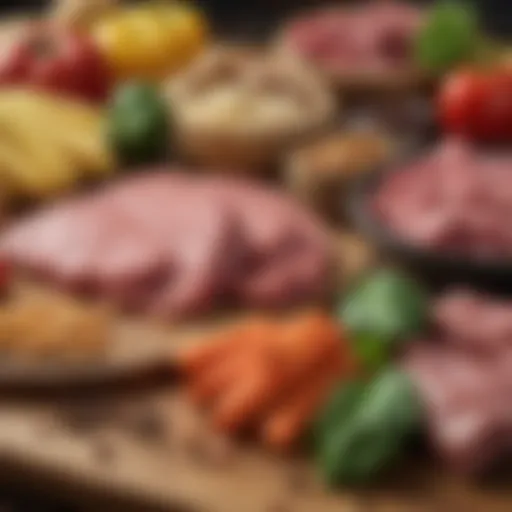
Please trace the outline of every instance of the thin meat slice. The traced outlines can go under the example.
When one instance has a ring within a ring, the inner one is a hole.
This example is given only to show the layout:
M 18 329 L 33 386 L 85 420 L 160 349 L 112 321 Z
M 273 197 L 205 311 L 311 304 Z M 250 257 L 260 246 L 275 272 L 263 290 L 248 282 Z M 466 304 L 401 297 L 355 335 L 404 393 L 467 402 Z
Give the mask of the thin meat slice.
M 371 207 L 386 226 L 405 241 L 424 248 L 445 250 L 456 254 L 482 259 L 504 258 L 512 252 L 512 231 L 506 219 L 512 218 L 512 176 L 510 172 L 510 155 L 484 153 L 457 139 L 451 138 L 443 142 L 430 155 L 387 176 L 371 200 Z
M 105 235 L 102 239 L 101 247 L 97 247 L 94 259 L 91 262 L 92 272 L 96 277 L 98 286 L 106 297 L 113 299 L 124 307 L 130 309 L 140 309 L 147 302 L 149 295 L 153 293 L 156 287 L 161 286 L 169 277 L 174 268 L 174 262 L 170 260 L 169 256 L 160 238 L 153 236 L 129 216 L 108 204 L 109 221 L 105 225 Z
M 283 39 L 286 46 L 319 66 L 323 70 L 333 73 L 355 73 L 366 75 L 392 71 L 411 65 L 411 49 L 414 35 L 422 23 L 422 10 L 402 2 L 387 2 L 374 2 L 370 5 L 323 9 L 292 20 L 285 29 Z
M 0 254 L 23 269 L 35 270 L 57 284 L 106 297 L 127 308 L 153 312 L 169 319 L 207 311 L 229 299 L 249 307 L 285 306 L 322 297 L 328 287 L 331 259 L 327 234 L 318 220 L 285 196 L 270 189 L 243 181 L 156 171 L 133 176 L 112 184 L 102 191 L 64 202 L 15 224 L 0 240 Z
M 89 203 L 82 199 L 68 201 L 60 205 L 32 215 L 13 226 L 4 236 L 0 245 L 0 253 L 10 261 L 37 275 L 56 281 L 63 285 L 73 287 L 84 281 L 88 270 L 87 261 L 92 253 L 92 248 L 98 236 L 98 231 L 96 213 Z
M 439 298 L 435 303 L 433 309 L 433 320 L 438 329 L 448 341 L 450 345 L 457 346 L 469 352 L 475 352 L 482 356 L 501 354 L 504 350 L 512 346 L 512 301 L 487 297 L 466 289 L 455 289 Z
M 111 202 L 149 235 L 159 240 L 173 266 L 173 270 L 157 288 L 148 306 L 151 311 L 162 316 L 182 316 L 209 310 L 222 295 L 226 286 L 227 274 L 236 263 L 235 259 L 239 252 L 239 238 L 238 224 L 228 205 L 222 203 L 218 197 L 194 179 L 177 174 L 152 174 L 144 181 L 135 181 L 113 192 Z
M 510 448 L 510 430 L 512 426 L 506 405 L 509 396 L 511 379 L 508 367 L 508 379 L 500 368 L 499 359 L 483 360 L 431 341 L 417 343 L 405 358 L 404 366 L 418 390 L 425 408 L 430 441 L 444 461 L 456 470 L 465 473 L 481 472 L 504 456 Z
M 233 283 L 234 293 L 241 303 L 256 307 L 276 307 L 318 298 L 325 294 L 330 270 L 330 246 L 327 235 L 320 222 L 312 215 L 285 195 L 249 182 L 230 180 L 212 179 L 212 187 L 217 188 L 225 199 L 237 212 L 247 247 L 244 261 L 240 268 L 241 273 Z

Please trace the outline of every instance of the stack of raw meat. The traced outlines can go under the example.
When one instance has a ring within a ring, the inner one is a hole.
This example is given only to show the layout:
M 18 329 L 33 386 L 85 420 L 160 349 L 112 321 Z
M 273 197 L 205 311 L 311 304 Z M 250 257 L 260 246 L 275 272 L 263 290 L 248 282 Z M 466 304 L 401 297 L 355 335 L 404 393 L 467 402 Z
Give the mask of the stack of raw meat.
M 277 307 L 320 298 L 326 292 L 330 278 L 330 256 L 328 236 L 319 222 L 290 199 L 271 190 L 245 182 L 219 178 L 155 171 L 130 177 L 101 191 L 65 201 L 14 224 L 0 240 L 0 254 L 16 265 L 61 286 L 111 299 L 125 307 L 173 318 L 207 311 L 221 303 L 230 302 L 249 307 Z
M 419 8 L 398 2 L 374 2 L 369 5 L 328 9 L 293 21 L 284 32 L 284 44 L 296 52 L 332 72 L 367 73 L 376 73 L 402 68 L 410 62 L 412 42 L 414 36 L 421 22 L 422 12 Z
M 434 322 L 437 328 L 437 337 L 416 343 L 406 357 L 405 366 L 415 383 L 426 406 L 429 434 L 441 457 L 456 469 L 465 472 L 474 472 L 484 470 L 510 452 L 512 445 L 512 411 L 510 399 L 512 395 L 512 301 L 498 301 L 466 291 L 453 291 L 438 301 L 434 309 Z
M 511 153 L 482 154 L 470 146 L 457 140 L 447 140 L 431 154 L 392 174 L 385 179 L 373 202 L 374 211 L 396 234 L 419 246 L 446 250 L 478 257 L 500 257 L 512 255 L 512 164 Z

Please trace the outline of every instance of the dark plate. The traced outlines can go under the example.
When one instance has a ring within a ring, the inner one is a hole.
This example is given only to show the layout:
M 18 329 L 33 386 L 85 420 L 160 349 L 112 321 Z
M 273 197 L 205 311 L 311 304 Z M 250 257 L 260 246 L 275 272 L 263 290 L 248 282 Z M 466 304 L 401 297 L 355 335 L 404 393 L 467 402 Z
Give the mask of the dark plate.
M 436 288 L 441 288 L 451 285 L 468 285 L 499 294 L 512 294 L 512 258 L 507 260 L 476 259 L 465 255 L 428 249 L 412 245 L 395 234 L 374 215 L 369 206 L 369 201 L 387 175 L 396 170 L 404 168 L 412 159 L 410 155 L 398 164 L 379 169 L 354 180 L 351 186 L 347 204 L 349 216 L 356 226 L 376 247 L 382 255 L 404 266 L 424 278 Z M 419 157 L 415 154 L 414 159 Z

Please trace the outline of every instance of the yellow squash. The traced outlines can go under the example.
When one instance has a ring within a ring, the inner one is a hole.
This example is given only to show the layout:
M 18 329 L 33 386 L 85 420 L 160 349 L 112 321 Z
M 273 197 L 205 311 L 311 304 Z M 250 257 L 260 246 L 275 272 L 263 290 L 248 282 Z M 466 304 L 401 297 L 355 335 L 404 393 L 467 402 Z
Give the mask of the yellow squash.
M 147 5 L 120 8 L 96 21 L 91 27 L 92 34 L 105 56 L 118 80 L 130 78 L 160 79 L 186 65 L 205 46 L 208 31 L 206 22 L 200 11 L 193 7 L 178 3 L 151 3 Z

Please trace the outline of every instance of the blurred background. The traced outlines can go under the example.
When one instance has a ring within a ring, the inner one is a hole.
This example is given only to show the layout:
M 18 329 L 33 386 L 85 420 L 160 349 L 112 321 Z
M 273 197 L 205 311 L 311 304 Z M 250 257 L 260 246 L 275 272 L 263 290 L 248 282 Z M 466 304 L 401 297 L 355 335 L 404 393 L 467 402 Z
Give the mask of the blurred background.
M 239 2 L 235 0 L 196 0 L 207 12 L 218 28 L 237 37 L 256 37 L 272 30 L 279 21 L 292 10 L 327 2 L 320 0 L 260 0 L 249 2 Z M 504 38 L 509 37 L 512 32 L 512 2 L 508 0 L 465 0 L 476 5 L 480 11 L 484 24 L 489 31 Z M 0 6 L 5 11 L 13 11 L 23 9 L 41 9 L 48 5 L 51 1 L 37 0 L 0 0 Z M 432 0 L 410 0 L 416 3 L 430 4 Z
M 234 0 L 197 0 L 196 2 L 206 11 L 218 31 L 223 34 L 242 39 L 255 39 L 272 31 L 281 20 L 296 10 L 322 3 L 316 0 L 257 0 L 250 2 L 241 2 Z M 78 510 L 69 508 L 64 504 L 49 501 L 39 493 L 29 489 L 14 489 L 0 483 L 0 512 L 81 512 Z M 505 39 L 510 38 L 512 34 L 512 0 L 466 0 L 475 2 L 479 10 L 485 27 L 490 33 Z M 10 14 L 26 10 L 40 10 L 48 7 L 50 2 L 42 0 L 0 0 L 0 14 Z M 429 0 L 416 0 L 416 2 L 429 3 Z

